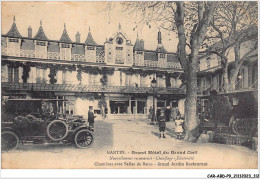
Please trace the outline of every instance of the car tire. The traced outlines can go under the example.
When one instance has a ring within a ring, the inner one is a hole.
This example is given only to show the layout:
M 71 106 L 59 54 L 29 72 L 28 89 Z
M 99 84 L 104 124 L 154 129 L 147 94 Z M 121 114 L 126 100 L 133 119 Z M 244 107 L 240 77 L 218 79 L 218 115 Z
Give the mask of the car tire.
M 94 142 L 94 137 L 93 133 L 86 129 L 82 129 L 78 131 L 77 131 L 75 136 L 74 139 L 75 145 L 79 148 L 83 149 L 88 148 L 92 146 Z
M 18 137 L 14 132 L 10 131 L 3 131 L 1 135 L 1 149 L 2 151 L 6 151 L 15 150 L 17 147 L 19 142 L 19 138 Z
M 62 140 L 67 137 L 68 131 L 68 127 L 66 123 L 64 121 L 60 120 L 55 120 L 51 122 L 50 122 L 47 127 L 47 136 L 53 141 L 58 141 Z M 54 130 L 59 130 L 57 131 Z

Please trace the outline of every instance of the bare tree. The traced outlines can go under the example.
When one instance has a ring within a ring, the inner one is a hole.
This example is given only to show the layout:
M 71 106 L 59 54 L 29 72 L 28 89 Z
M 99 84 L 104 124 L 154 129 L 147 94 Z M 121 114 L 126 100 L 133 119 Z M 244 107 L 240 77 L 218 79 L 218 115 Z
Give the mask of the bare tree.
M 186 133 L 185 140 L 195 142 L 197 137 L 199 136 L 199 129 L 198 131 L 199 121 L 196 114 L 197 92 L 197 71 L 199 51 L 210 23 L 212 19 L 216 2 L 180 2 L 182 1 L 174 2 L 157 1 L 159 2 L 123 2 L 119 4 L 123 7 L 123 12 L 127 13 L 135 18 L 139 20 L 134 28 L 134 30 L 143 24 L 147 25 L 150 27 L 154 25 L 170 32 L 173 32 L 177 34 L 179 39 L 178 48 L 178 56 L 183 68 L 186 78 L 186 91 L 185 114 Z M 109 4 L 109 11 L 113 5 Z M 187 46 L 189 49 L 190 53 L 187 53 Z
M 240 68 L 244 61 L 246 59 L 256 51 L 258 42 L 257 41 L 257 23 L 258 19 L 257 14 L 257 2 L 249 1 L 241 2 L 219 2 L 216 7 L 215 14 L 214 12 L 213 20 L 210 25 L 210 29 L 206 35 L 204 42 L 205 45 L 214 44 L 206 49 L 207 54 L 215 54 L 219 56 L 221 60 L 221 64 L 223 71 L 223 86 L 225 91 L 231 90 L 235 89 L 235 85 Z M 235 60 L 234 67 L 234 71 L 228 76 L 228 55 L 233 49 L 234 51 Z M 247 50 L 243 46 L 247 42 Z M 244 54 L 241 50 L 242 46 L 243 48 Z

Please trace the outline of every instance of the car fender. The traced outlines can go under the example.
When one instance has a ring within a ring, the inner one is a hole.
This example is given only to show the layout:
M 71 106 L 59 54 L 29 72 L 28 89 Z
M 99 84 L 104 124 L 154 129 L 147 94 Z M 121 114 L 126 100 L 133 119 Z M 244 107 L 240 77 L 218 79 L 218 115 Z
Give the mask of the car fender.
M 73 130 L 72 134 L 75 135 L 77 131 L 81 130 L 82 129 L 86 129 L 90 131 L 91 131 L 89 127 L 90 126 L 84 126 L 86 125 L 82 126 L 79 126 Z
M 14 132 L 15 133 L 13 128 L 11 127 L 2 127 L 1 132 L 8 131 Z

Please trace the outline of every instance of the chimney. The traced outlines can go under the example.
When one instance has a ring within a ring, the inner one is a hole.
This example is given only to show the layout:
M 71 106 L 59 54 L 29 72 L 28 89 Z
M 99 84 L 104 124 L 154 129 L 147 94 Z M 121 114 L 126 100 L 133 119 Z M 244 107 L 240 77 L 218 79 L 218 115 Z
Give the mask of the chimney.
M 144 49 L 144 40 L 142 38 L 140 41 L 140 46 L 141 44 L 142 49 Z
M 162 44 L 161 33 L 159 28 L 158 37 L 158 44 Z
M 32 29 L 30 25 L 28 28 L 28 38 L 32 38 Z
M 75 37 L 76 37 L 76 43 L 80 43 L 80 33 L 78 31 Z

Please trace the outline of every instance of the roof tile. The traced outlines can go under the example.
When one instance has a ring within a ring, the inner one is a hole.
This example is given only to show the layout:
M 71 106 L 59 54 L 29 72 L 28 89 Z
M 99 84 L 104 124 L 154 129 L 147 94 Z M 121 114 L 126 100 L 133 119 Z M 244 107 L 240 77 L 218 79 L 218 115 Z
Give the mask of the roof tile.
M 11 29 L 7 32 L 6 36 L 14 37 L 21 38 L 22 38 L 22 36 L 19 32 L 18 30 L 15 22 L 13 22 Z
M 66 30 L 66 28 L 64 28 L 63 33 L 60 39 L 60 42 L 67 43 L 72 43 L 72 40 L 70 39 Z
M 98 45 L 97 44 L 94 40 L 92 36 L 91 32 L 89 32 L 87 38 L 85 42 L 86 45 L 94 46 Z
M 42 40 L 46 41 L 49 40 L 46 36 L 42 27 L 42 26 L 41 24 L 37 33 L 34 38 L 38 40 Z

